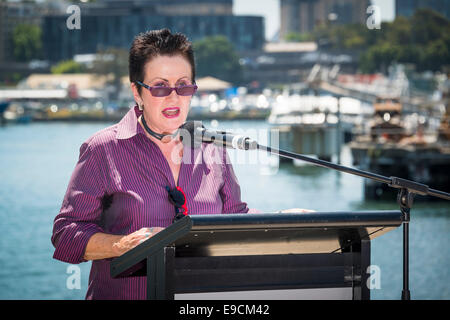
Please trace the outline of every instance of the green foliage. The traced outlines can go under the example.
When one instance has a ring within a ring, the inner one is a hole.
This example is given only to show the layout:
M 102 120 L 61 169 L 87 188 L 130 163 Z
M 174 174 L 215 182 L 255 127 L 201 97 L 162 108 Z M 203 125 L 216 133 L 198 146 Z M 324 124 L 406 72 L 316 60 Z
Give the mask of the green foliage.
M 289 42 L 303 42 L 310 41 L 314 40 L 312 34 L 308 33 L 304 33 L 290 32 L 285 36 L 285 40 Z
M 393 62 L 414 64 L 419 72 L 425 70 L 438 71 L 450 64 L 450 21 L 445 18 L 440 14 L 428 9 L 420 9 L 409 19 L 402 17 L 397 17 L 393 22 L 384 24 L 380 31 L 380 36 L 377 42 L 372 46 L 368 47 L 366 51 L 360 56 L 359 67 L 364 72 L 373 72 L 384 68 Z
M 450 34 L 446 34 L 444 38 L 433 41 L 425 48 L 423 66 L 424 69 L 433 70 L 440 70 L 441 66 L 450 65 Z
M 438 40 L 450 32 L 450 21 L 440 14 L 429 9 L 419 9 L 413 16 L 410 22 L 413 40 L 417 44 L 426 46 L 432 42 Z
M 450 65 L 450 21 L 440 14 L 428 9 L 418 9 L 411 18 L 397 17 L 394 21 L 381 23 L 381 29 L 368 29 L 366 25 L 362 24 L 338 25 L 329 25 L 325 24 L 319 25 L 310 35 L 289 35 L 289 41 L 302 41 L 306 38 L 312 39 L 320 44 L 326 43 L 330 49 L 343 50 L 352 50 L 360 52 L 359 67 L 362 72 L 368 72 L 385 71 L 392 62 L 414 64 L 418 71 L 430 70 L 437 71 L 445 68 Z
M 386 71 L 388 66 L 390 65 L 392 61 L 397 61 L 401 50 L 399 46 L 391 45 L 387 43 L 383 43 L 376 46 L 372 46 L 360 57 L 359 66 L 361 70 L 366 73 L 371 73 L 377 71 Z
M 42 51 L 41 28 L 35 25 L 29 24 L 18 24 L 14 29 L 12 33 L 13 55 L 15 60 L 21 62 L 27 62 L 33 59 L 38 59 L 42 57 Z
M 371 33 L 369 29 L 365 25 L 359 24 L 338 25 L 332 26 L 322 24 L 315 29 L 312 34 L 312 38 L 319 43 L 324 42 L 328 43 L 331 49 L 337 49 L 356 50 L 365 48 L 373 44 L 377 41 L 377 34 Z
M 196 59 L 196 72 L 198 77 L 211 76 L 216 77 L 222 80 L 230 82 L 238 86 L 242 80 L 243 71 L 242 67 L 239 63 L 239 57 L 232 44 L 225 36 L 214 36 L 210 37 L 207 37 L 193 43 Z
M 85 71 L 82 65 L 72 60 L 66 60 L 68 61 L 63 61 L 54 66 L 51 67 L 51 73 L 54 74 L 60 74 L 77 73 L 81 73 Z
M 410 21 L 406 18 L 401 16 L 396 18 L 393 22 L 385 24 L 383 29 L 379 30 L 382 36 L 380 40 L 381 42 L 385 42 L 393 44 L 407 45 L 411 43 L 412 39 L 412 33 L 411 26 L 412 28 Z

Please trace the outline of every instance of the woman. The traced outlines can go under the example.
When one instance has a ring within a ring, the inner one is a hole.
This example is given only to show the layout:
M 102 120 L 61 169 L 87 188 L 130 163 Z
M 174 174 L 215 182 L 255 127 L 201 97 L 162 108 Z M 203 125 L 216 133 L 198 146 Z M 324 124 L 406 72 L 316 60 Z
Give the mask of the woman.
M 93 259 L 86 299 L 146 299 L 146 277 L 111 279 L 109 267 L 111 259 L 124 253 L 172 223 L 177 212 L 187 211 L 191 214 L 212 213 L 245 213 L 249 210 L 246 203 L 241 201 L 240 188 L 224 149 L 208 144 L 202 144 L 199 152 L 192 152 L 179 141 L 178 129 L 186 120 L 192 95 L 196 91 L 194 55 L 191 44 L 184 35 L 171 33 L 166 29 L 139 34 L 134 40 L 130 49 L 129 62 L 129 75 L 133 94 L 137 105 L 127 113 L 120 122 L 95 134 L 81 146 L 79 160 L 73 173 L 59 213 L 55 219 L 52 240 L 55 247 L 54 258 L 70 263 L 78 263 Z M 186 200 L 184 206 L 174 206 L 172 199 L 175 192 L 183 194 Z

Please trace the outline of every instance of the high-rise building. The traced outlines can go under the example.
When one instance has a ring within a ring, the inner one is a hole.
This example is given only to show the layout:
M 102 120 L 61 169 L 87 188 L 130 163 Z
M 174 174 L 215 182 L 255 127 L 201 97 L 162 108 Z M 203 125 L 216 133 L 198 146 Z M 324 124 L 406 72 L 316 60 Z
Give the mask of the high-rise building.
M 302 33 L 311 32 L 319 25 L 325 23 L 341 24 L 360 23 L 365 23 L 368 16 L 366 12 L 371 3 L 370 0 L 280 0 L 281 9 L 280 12 L 281 16 L 280 39 L 282 39 L 291 32 Z
M 175 16 L 184 15 L 232 15 L 233 0 L 98 0 L 96 1 L 85 5 L 81 5 L 82 10 L 90 14 L 97 14 L 101 11 L 106 11 L 112 15 L 118 15 L 128 13 L 137 13 L 153 15 Z
M 133 39 L 138 33 L 153 29 L 169 28 L 173 32 L 181 32 L 187 35 L 192 42 L 207 36 L 224 35 L 232 42 L 237 50 L 260 50 L 264 43 L 264 18 L 259 16 L 236 16 L 232 14 L 232 0 L 153 0 L 149 1 L 137 0 L 103 0 L 84 5 L 80 3 L 80 29 L 69 29 L 66 24 L 69 14 L 44 16 L 43 31 L 43 39 L 46 58 L 52 61 L 59 61 L 65 59 L 70 59 L 76 54 L 94 53 L 101 49 L 113 47 L 128 49 Z
M 54 13 L 63 12 L 61 9 L 60 4 L 55 2 L 47 2 L 39 4 L 32 2 L 0 2 L 0 63 L 5 63 L 14 60 L 13 37 L 14 29 L 21 24 L 27 24 L 41 26 L 42 20 L 42 16 L 47 14 Z
M 428 8 L 438 12 L 443 15 L 448 19 L 450 19 L 450 0 L 396 0 L 395 5 L 395 10 L 396 16 L 403 16 L 408 17 L 412 16 L 417 9 L 422 8 Z

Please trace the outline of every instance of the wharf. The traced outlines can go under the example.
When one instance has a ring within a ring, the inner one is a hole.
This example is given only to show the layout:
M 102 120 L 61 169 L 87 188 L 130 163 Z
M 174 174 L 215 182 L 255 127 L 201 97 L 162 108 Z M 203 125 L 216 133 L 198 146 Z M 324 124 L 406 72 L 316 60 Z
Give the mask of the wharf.
M 384 143 L 374 142 L 367 139 L 359 139 L 349 144 L 352 154 L 354 165 L 363 170 L 388 176 L 396 176 L 425 184 L 432 188 L 441 190 L 446 192 L 450 192 L 450 145 L 435 142 L 418 144 L 409 143 L 407 144 L 387 142 Z M 390 196 L 397 192 L 393 189 L 380 183 L 370 180 L 365 180 L 364 193 L 366 199 L 378 199 Z
M 52 122 L 56 121 L 61 122 L 117 122 L 121 120 L 124 115 L 128 112 L 129 108 L 122 108 L 113 112 L 108 112 L 104 109 L 90 110 L 85 111 L 79 110 L 74 111 L 67 109 L 61 109 L 55 112 L 43 110 L 27 113 L 31 121 L 40 122 Z M 265 120 L 269 115 L 270 111 L 266 110 L 245 109 L 240 111 L 230 110 L 231 111 L 208 112 L 189 112 L 187 120 Z M 24 115 L 22 114 L 14 114 L 6 119 L 12 122 L 19 122 L 18 120 Z

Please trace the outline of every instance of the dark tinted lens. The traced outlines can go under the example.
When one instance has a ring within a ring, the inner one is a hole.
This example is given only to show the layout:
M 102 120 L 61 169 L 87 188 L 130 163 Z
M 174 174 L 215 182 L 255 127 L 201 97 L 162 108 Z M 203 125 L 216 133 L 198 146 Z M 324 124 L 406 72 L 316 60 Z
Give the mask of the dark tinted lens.
M 181 86 L 176 88 L 177 94 L 183 96 L 188 96 L 193 95 L 196 91 L 196 86 L 194 85 L 191 85 L 187 86 Z
M 150 89 L 152 95 L 156 97 L 162 97 L 167 96 L 171 93 L 172 89 L 168 87 L 152 87 L 151 90 Z

